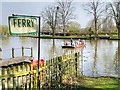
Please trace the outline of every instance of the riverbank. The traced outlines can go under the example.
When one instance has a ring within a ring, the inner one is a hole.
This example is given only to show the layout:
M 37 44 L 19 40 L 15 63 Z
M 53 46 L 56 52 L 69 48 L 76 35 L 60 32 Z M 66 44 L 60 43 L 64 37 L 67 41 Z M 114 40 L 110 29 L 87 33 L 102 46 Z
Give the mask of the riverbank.
M 63 83 L 63 86 L 72 87 L 76 87 L 81 90 L 120 90 L 120 79 L 116 78 L 108 77 L 95 77 L 95 78 L 83 76 L 73 77 L 74 76 L 67 78 L 66 78 Z
M 75 39 L 81 39 L 90 40 L 95 38 L 95 36 L 93 35 L 90 37 L 89 35 L 83 36 L 85 35 L 79 36 L 53 36 L 55 37 L 48 35 L 41 35 L 40 38 L 45 39 L 72 39 L 70 38 Z M 110 36 L 108 34 L 107 36 L 105 35 L 100 35 L 99 34 L 98 39 L 102 39 L 113 40 L 120 40 L 120 37 L 119 39 L 117 35 Z M 15 36 L 18 37 L 25 37 L 38 38 L 38 36 L 32 35 L 26 35 L 28 36 L 24 35 L 26 36 L 23 35 L 21 36 Z M 10 37 L 11 37 L 11 36 L 10 35 Z M 13 36 L 12 35 L 12 37 L 13 37 Z

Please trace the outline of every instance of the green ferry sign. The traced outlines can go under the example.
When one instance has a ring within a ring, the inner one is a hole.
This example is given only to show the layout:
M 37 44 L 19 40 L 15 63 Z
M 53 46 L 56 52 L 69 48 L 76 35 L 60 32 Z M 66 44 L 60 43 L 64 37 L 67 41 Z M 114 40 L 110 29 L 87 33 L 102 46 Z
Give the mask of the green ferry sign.
M 33 17 L 29 17 L 15 16 L 9 16 L 8 19 L 9 26 L 10 34 L 21 34 L 32 33 L 36 33 L 37 31 L 37 18 Z

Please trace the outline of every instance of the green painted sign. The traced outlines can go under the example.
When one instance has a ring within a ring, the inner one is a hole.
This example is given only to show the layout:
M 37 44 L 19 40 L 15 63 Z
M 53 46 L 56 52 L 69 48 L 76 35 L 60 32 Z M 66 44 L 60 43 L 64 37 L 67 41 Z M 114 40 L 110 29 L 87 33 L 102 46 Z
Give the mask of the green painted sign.
M 9 26 L 10 34 L 21 34 L 32 33 L 36 33 L 37 31 L 37 18 L 33 17 L 29 17 L 15 16 L 9 16 L 8 19 Z

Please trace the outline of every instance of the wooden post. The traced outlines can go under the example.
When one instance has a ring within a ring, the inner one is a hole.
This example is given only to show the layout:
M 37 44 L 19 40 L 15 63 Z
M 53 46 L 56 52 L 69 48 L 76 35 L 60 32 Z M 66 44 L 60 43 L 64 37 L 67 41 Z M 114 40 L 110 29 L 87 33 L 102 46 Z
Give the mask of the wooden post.
M 51 75 L 51 85 L 53 81 L 53 59 L 51 59 L 51 67 L 50 65 L 51 69 L 50 67 Z
M 14 58 L 14 48 L 12 48 L 12 58 Z
M 7 84 L 9 90 L 11 87 L 10 82 L 10 78 L 7 79 Z M 8 67 L 7 70 L 7 74 L 10 75 L 10 67 Z
M 61 65 L 62 57 L 60 57 L 62 56 L 58 57 L 58 62 L 59 62 L 58 66 L 59 74 L 59 82 L 61 85 L 62 81 L 62 69 Z
M 80 65 L 80 52 L 78 52 L 77 55 L 77 64 L 78 70 L 77 68 L 78 74 L 79 76 L 80 73 L 80 67 L 79 69 Z
M 49 62 L 49 74 L 50 86 L 52 85 L 52 59 L 50 59 Z
M 75 68 L 76 74 L 75 74 L 77 78 L 77 53 L 75 53 Z
M 56 80 L 59 80 L 58 79 L 58 64 L 57 66 L 58 62 L 58 58 L 57 56 L 55 65 L 56 71 Z M 58 82 L 59 81 L 57 81 L 57 82 Z
M 13 77 L 13 86 L 14 90 L 16 90 L 16 77 Z M 17 73 L 16 72 L 16 66 L 13 66 L 13 74 Z
M 20 76 L 18 76 L 18 89 L 20 89 Z M 18 72 L 20 72 L 20 65 L 18 65 Z
M 34 82 L 33 77 L 34 79 L 33 74 L 34 73 L 30 74 L 30 88 L 29 86 L 30 90 L 34 90 L 32 89 L 33 87 L 33 80 Z M 32 67 L 31 69 L 31 63 L 30 65 L 29 68 L 30 66 L 30 71 L 34 70 L 33 69 Z
M 29 88 L 29 87 L 30 79 L 29 81 L 30 75 L 26 75 L 26 86 L 28 90 Z M 30 71 L 29 64 L 26 64 L 26 71 Z
M 2 79 L 2 90 L 6 89 L 5 88 L 5 79 Z M 6 75 L 5 74 L 5 68 L 2 68 L 2 76 Z
M 49 77 L 48 71 L 49 73 L 48 68 L 45 68 L 45 77 L 44 75 L 45 80 L 44 78 L 45 82 L 48 82 L 48 75 Z M 45 61 L 45 66 L 43 67 L 48 67 L 48 61 Z
M 37 82 L 38 78 L 37 77 L 37 73 L 38 72 L 34 73 L 34 88 L 37 88 L 37 84 L 38 86 Z
M 0 47 L 0 60 L 2 60 L 2 49 Z
M 33 48 L 31 46 L 31 57 L 33 57 Z
M 24 73 L 25 69 L 25 65 L 23 61 L 22 66 L 22 70 Z
M 25 80 L 23 79 L 25 79 L 23 75 L 22 77 L 22 80 L 23 88 L 25 88 Z M 25 65 L 23 61 L 22 66 L 22 72 L 26 71 L 25 70 Z
M 27 80 L 27 75 L 24 75 L 24 84 L 25 82 L 24 86 L 25 84 L 25 89 L 27 89 L 27 82 L 26 84 Z M 26 63 L 24 64 L 25 70 L 26 71 L 27 71 L 27 67 Z
M 75 65 L 76 73 L 76 78 L 78 74 L 78 67 L 79 55 L 78 57 L 79 53 L 75 53 L 75 63 L 76 61 Z
M 22 47 L 22 56 L 24 56 L 24 47 Z
M 48 72 L 49 74 L 48 73 L 49 77 L 49 82 L 52 82 L 51 81 L 51 62 L 50 61 L 52 60 L 49 60 L 48 63 L 49 67 L 48 65 L 49 69 L 48 67 Z M 50 83 L 50 84 L 51 84 L 52 83 Z

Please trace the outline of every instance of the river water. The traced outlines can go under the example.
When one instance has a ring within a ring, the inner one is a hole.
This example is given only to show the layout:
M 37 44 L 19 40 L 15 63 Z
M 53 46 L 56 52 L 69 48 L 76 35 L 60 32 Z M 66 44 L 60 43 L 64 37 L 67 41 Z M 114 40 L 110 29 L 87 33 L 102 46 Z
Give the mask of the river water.
M 82 75 L 89 76 L 93 77 L 104 76 L 118 77 L 118 41 L 116 40 L 96 40 L 98 41 L 92 40 L 86 40 L 86 47 L 83 49 L 62 49 L 61 46 L 63 45 L 64 39 L 41 39 L 40 42 L 40 58 L 43 58 L 44 60 L 48 60 L 54 57 L 66 54 L 78 52 L 79 50 L 80 54 L 80 68 L 81 72 L 80 72 Z M 11 58 L 11 48 L 17 48 L 15 51 L 15 56 L 20 56 L 21 54 L 21 49 L 18 48 L 25 47 L 33 47 L 34 53 L 34 59 L 37 59 L 37 51 L 38 47 L 37 40 L 36 38 L 14 37 L 10 37 L 8 38 L 4 38 L 0 39 L 2 42 L 2 58 L 6 59 L 7 58 Z M 30 55 L 30 54 L 29 50 L 26 50 L 25 53 L 25 55 Z

